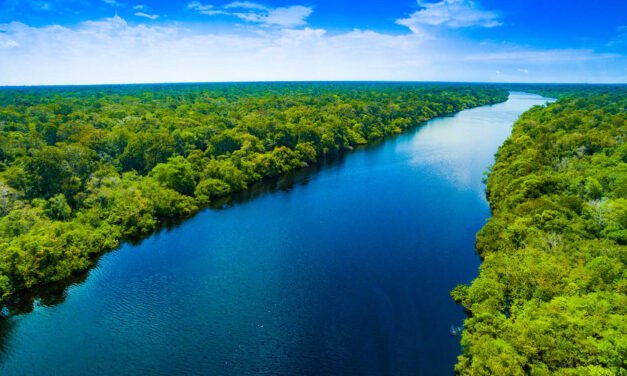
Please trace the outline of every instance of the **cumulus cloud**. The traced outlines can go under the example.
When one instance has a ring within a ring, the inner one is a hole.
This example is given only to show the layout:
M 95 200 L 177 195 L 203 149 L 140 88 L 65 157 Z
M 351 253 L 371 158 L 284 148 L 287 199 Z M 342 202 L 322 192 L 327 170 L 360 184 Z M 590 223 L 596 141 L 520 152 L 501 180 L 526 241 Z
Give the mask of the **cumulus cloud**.
M 522 73 L 527 74 L 529 73 L 528 69 L 520 68 L 518 69 L 517 70 L 517 71 Z
M 136 12 L 135 15 L 136 16 L 147 18 L 153 20 L 157 19 L 160 16 L 156 14 L 152 15 L 142 12 Z
M 425 3 L 420 0 L 418 0 L 418 4 L 422 9 L 413 13 L 407 18 L 397 19 L 396 23 L 409 27 L 414 32 L 422 32 L 423 26 L 443 26 L 451 28 L 471 27 L 472 26 L 491 28 L 503 24 L 499 21 L 499 17 L 496 12 L 481 9 L 479 5 L 470 0 L 445 0 L 435 3 Z

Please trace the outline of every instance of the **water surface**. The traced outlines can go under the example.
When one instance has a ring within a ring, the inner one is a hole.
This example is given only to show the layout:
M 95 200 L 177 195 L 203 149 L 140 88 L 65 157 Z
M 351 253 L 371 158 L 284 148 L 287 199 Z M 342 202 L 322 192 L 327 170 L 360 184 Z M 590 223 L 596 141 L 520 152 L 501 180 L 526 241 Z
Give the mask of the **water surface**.
M 475 235 L 490 214 L 481 180 L 499 145 L 506 139 L 516 118 L 531 106 L 545 103 L 545 97 L 513 92 L 505 103 L 463 111 L 453 117 L 432 120 L 415 131 L 349 154 L 339 162 L 289 177 L 294 183 L 220 210 L 207 209 L 173 229 L 157 233 L 137 245 L 126 244 L 103 256 L 84 282 L 68 288 L 64 302 L 52 306 L 38 305 L 31 313 L 12 316 L 1 323 L 0 373 L 7 375 L 76 375 L 89 373 L 103 375 L 162 375 L 185 374 L 241 375 L 451 375 L 459 351 L 459 337 L 450 336 L 450 325 L 462 325 L 464 314 L 448 295 L 457 284 L 470 282 L 478 273 L 479 259 L 474 250 Z

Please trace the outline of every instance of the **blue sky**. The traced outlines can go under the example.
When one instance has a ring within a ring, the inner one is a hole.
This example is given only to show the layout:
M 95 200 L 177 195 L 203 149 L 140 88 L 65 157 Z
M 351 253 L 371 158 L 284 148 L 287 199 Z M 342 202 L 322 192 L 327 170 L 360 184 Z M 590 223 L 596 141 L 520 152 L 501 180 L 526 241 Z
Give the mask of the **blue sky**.
M 71 84 L 225 81 L 318 80 L 478 81 L 493 82 L 627 82 L 627 0 L 570 1 L 530 0 L 525 1 L 467 0 L 337 1 L 328 0 L 234 1 L 78 0 L 0 0 L 0 85 Z

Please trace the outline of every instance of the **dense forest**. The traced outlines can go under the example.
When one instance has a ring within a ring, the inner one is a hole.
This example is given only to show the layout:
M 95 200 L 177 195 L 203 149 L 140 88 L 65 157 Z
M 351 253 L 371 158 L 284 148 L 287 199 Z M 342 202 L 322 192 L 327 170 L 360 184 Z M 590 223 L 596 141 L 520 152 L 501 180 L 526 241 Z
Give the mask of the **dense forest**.
M 523 114 L 514 126 L 512 135 L 499 149 L 487 183 L 487 194 L 493 216 L 477 236 L 477 249 L 483 260 L 479 276 L 470 286 L 458 286 L 451 295 L 466 308 L 469 314 L 462 337 L 463 352 L 456 367 L 458 374 L 466 375 L 627 375 L 627 148 L 627 91 L 624 87 L 578 87 L 562 86 L 525 86 L 526 90 L 555 95 L 562 100 L 545 107 L 535 107 Z
M 0 287 L 3 303 L 13 298 L 18 291 L 68 277 L 91 266 L 97 254 L 117 247 L 122 240 L 148 235 L 169 219 L 188 217 L 220 196 L 247 189 L 255 182 L 289 172 L 362 145 L 411 129 L 430 119 L 472 107 L 505 101 L 508 90 L 529 91 L 560 98 L 557 103 L 529 110 L 515 123 L 512 135 L 499 150 L 487 181 L 487 194 L 493 216 L 477 236 L 477 249 L 483 260 L 478 278 L 469 286 L 458 286 L 451 294 L 469 313 L 462 336 L 463 352 L 455 369 L 462 375 L 627 375 L 627 144 L 627 89 L 623 86 L 336 83 L 253 83 L 249 84 L 126 85 L 122 86 L 0 88 Z
M 465 108 L 505 101 L 508 91 L 496 86 L 459 84 L 360 84 L 356 83 L 280 84 L 252 84 L 145 85 L 0 89 L 0 290 L 4 301 L 18 290 L 63 279 L 90 266 L 94 255 L 116 247 L 122 239 L 149 234 L 167 219 L 189 216 L 218 196 L 246 189 L 251 183 L 311 164 L 323 158 L 414 127 L 431 118 L 454 113 Z

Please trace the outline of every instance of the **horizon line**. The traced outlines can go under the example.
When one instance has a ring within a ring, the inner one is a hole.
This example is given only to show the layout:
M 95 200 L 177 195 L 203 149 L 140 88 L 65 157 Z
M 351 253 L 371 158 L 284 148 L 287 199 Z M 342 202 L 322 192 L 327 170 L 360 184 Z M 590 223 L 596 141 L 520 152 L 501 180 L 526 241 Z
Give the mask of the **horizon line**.
M 168 82 L 147 82 L 125 83 L 100 83 L 78 84 L 35 84 L 13 85 L 0 85 L 1 89 L 10 88 L 33 88 L 78 87 L 101 86 L 131 86 L 154 85 L 175 85 L 198 84 L 244 84 L 265 83 L 269 84 L 276 83 L 438 83 L 461 84 L 476 84 L 499 85 L 605 85 L 607 86 L 616 85 L 620 86 L 627 85 L 627 82 L 617 82 L 613 83 L 601 82 L 506 82 L 472 81 L 454 81 L 402 80 L 254 80 L 250 81 L 190 81 Z

